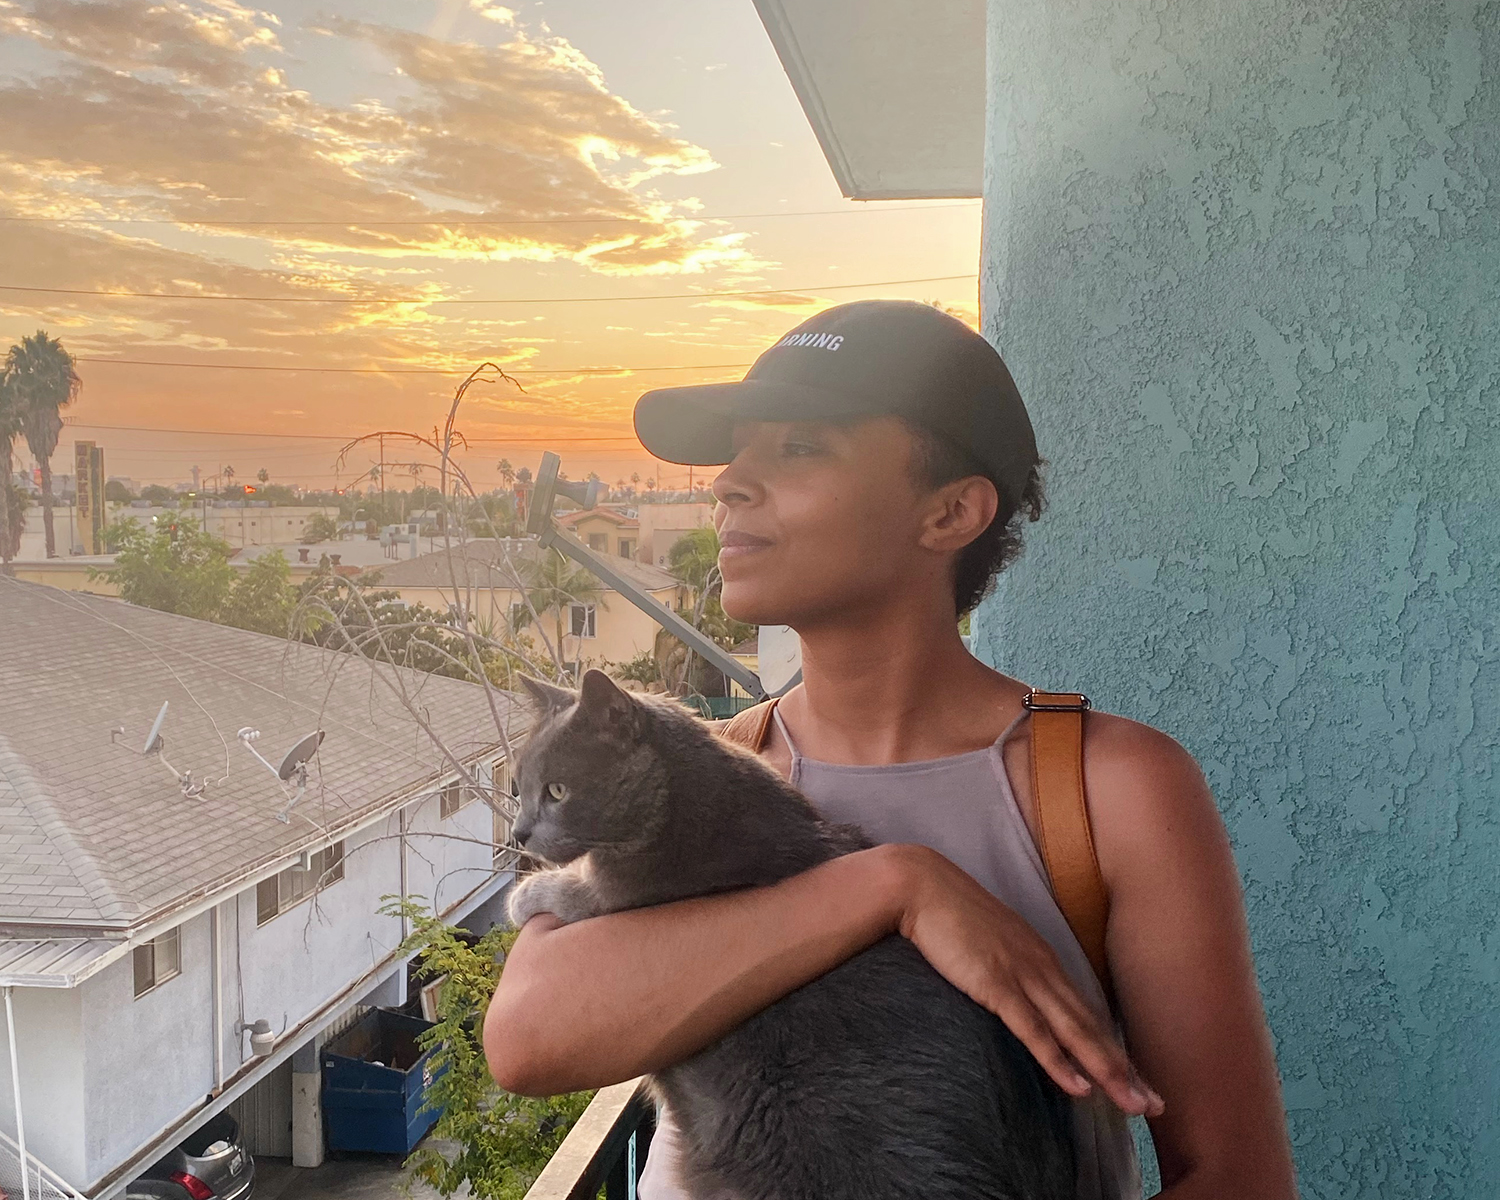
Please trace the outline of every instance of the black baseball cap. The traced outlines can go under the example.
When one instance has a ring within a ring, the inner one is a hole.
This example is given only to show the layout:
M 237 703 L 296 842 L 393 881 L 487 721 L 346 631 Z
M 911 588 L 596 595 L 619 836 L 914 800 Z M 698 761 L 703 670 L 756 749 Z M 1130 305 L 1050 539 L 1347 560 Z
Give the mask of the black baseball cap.
M 683 465 L 719 465 L 732 460 L 731 436 L 735 422 L 810 420 L 900 415 L 966 449 L 991 474 L 1006 506 L 1016 507 L 1038 454 L 1030 419 L 1012 378 L 997 350 L 961 321 L 928 304 L 903 300 L 864 300 L 828 308 L 787 333 L 761 355 L 740 382 L 655 389 L 642 395 L 635 406 L 635 429 L 642 444 L 657 458 Z

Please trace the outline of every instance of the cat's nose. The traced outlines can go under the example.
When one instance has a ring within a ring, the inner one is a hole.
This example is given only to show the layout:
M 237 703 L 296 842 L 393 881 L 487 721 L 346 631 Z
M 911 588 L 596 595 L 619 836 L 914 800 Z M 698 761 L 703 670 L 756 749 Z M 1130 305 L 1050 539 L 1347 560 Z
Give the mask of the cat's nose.
M 534 831 L 533 823 L 520 819 L 513 827 L 513 835 L 517 843 L 524 847 Z

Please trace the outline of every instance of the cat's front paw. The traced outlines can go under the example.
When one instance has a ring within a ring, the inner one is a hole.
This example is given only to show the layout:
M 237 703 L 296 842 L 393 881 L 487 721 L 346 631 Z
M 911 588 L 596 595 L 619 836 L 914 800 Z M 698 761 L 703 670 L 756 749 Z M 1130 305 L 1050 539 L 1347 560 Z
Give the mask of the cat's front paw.
M 559 868 L 535 873 L 515 886 L 508 903 L 509 916 L 513 925 L 519 929 L 532 917 L 540 913 L 551 913 L 566 925 L 597 914 L 592 891 L 576 872 L 567 868 Z

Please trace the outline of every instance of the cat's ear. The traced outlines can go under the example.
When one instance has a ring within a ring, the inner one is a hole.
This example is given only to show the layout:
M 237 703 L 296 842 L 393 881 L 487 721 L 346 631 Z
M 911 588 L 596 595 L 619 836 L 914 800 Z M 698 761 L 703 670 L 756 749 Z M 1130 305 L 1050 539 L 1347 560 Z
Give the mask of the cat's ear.
M 559 711 L 573 704 L 577 698 L 576 694 L 566 689 L 560 688 L 541 680 L 522 674 L 519 679 L 544 713 Z
M 636 717 L 636 705 L 606 673 L 591 668 L 583 677 L 579 696 L 580 710 L 599 727 L 623 734 L 633 733 Z

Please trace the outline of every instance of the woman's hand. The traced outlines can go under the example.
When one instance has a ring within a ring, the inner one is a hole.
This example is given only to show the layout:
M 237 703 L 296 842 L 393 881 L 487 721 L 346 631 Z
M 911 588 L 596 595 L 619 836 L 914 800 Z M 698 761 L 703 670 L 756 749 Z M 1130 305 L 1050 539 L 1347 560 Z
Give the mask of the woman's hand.
M 899 931 L 919 949 L 931 965 L 951 983 L 1001 1019 L 1063 1090 L 1078 1097 L 1091 1092 L 1090 1076 L 1124 1113 L 1154 1117 L 1164 1111 L 1164 1101 L 1139 1078 L 1123 1047 L 1076 992 L 1050 945 L 1020 916 L 944 856 L 923 846 L 905 845 L 890 848 L 899 858 L 906 900 L 899 921 Z

